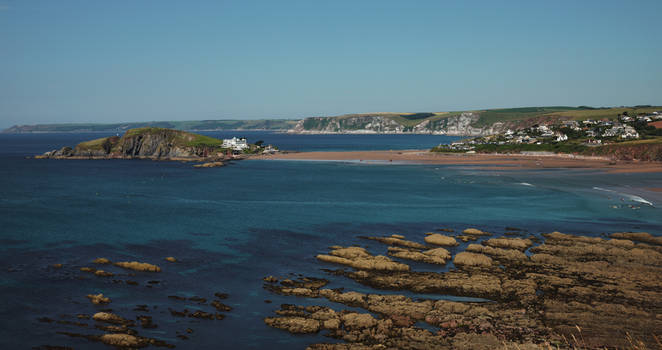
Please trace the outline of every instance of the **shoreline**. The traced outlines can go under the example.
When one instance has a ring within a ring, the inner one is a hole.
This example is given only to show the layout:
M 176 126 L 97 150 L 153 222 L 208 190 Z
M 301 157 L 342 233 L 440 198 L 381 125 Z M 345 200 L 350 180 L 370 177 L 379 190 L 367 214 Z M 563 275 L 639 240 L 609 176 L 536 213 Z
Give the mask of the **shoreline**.
M 611 173 L 655 173 L 662 172 L 662 163 L 654 162 L 614 160 L 604 157 L 595 157 L 555 154 L 550 155 L 544 154 L 478 154 L 434 153 L 427 150 L 393 150 L 389 151 L 334 151 L 322 152 L 318 151 L 308 152 L 281 153 L 270 155 L 253 156 L 249 159 L 276 160 L 338 161 L 349 161 L 368 162 L 372 161 L 389 162 L 394 162 L 398 164 L 433 164 L 456 165 L 487 165 L 496 170 L 520 169 L 594 169 L 601 170 Z

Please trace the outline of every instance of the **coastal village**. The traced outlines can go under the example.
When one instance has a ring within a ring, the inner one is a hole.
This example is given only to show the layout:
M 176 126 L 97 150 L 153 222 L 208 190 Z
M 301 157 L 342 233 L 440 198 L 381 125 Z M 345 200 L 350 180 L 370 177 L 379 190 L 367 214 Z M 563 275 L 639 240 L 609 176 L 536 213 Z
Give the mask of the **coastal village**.
M 535 145 L 570 144 L 588 146 L 599 146 L 605 144 L 662 136 L 662 111 L 636 115 L 629 115 L 626 111 L 614 120 L 605 119 L 599 120 L 588 119 L 584 120 L 568 120 L 537 124 L 530 127 L 516 130 L 508 130 L 503 133 L 453 142 L 449 145 L 440 145 L 433 150 L 444 152 L 467 152 L 472 153 L 486 145 L 496 146 L 517 145 Z

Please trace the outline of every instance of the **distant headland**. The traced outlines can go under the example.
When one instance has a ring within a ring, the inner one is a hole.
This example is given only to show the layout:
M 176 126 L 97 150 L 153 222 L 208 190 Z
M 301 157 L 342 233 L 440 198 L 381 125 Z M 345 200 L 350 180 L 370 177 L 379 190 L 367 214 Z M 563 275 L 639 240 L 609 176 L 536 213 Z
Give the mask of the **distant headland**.
M 93 123 L 16 125 L 4 130 L 3 133 L 93 132 L 124 132 L 132 128 L 153 127 L 192 131 L 249 130 L 261 130 L 285 132 L 299 134 L 425 134 L 459 136 L 486 136 L 548 123 L 560 123 L 565 121 L 602 120 L 616 120 L 617 116 L 626 113 L 633 116 L 650 114 L 654 112 L 662 112 L 662 106 L 639 105 L 638 106 L 602 107 L 581 106 L 577 107 L 560 106 L 509 108 L 440 112 L 406 113 L 372 113 L 348 114 L 337 116 L 317 116 L 300 119 L 227 120 L 171 121 L 163 121 L 105 124 Z

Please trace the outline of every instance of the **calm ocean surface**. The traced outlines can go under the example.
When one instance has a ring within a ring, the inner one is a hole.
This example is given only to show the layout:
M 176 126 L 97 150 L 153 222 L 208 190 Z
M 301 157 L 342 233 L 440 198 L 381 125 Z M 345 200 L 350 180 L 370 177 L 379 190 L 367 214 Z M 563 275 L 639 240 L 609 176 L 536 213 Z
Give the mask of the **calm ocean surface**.
M 582 170 L 486 170 L 468 166 L 413 165 L 249 160 L 214 169 L 193 169 L 189 163 L 111 160 L 34 160 L 26 157 L 107 134 L 0 134 L 0 340 L 0 348 L 29 348 L 42 345 L 70 346 L 76 349 L 107 349 L 105 345 L 63 335 L 59 331 L 101 335 L 90 320 L 76 320 L 75 314 L 91 314 L 107 307 L 130 320 L 143 313 L 153 316 L 157 329 L 138 329 L 140 335 L 161 339 L 185 349 L 253 348 L 300 349 L 313 342 L 333 342 L 323 334 L 299 337 L 268 327 L 261 321 L 282 303 L 332 305 L 320 300 L 276 296 L 262 289 L 262 276 L 294 273 L 331 279 L 330 289 L 343 286 L 363 292 L 370 289 L 324 273 L 314 257 L 332 245 L 362 244 L 376 254 L 384 254 L 387 248 L 356 236 L 401 234 L 421 242 L 425 233 L 437 229 L 474 227 L 501 234 L 507 226 L 519 227 L 531 234 L 554 231 L 593 235 L 628 230 L 662 234 L 662 195 L 646 188 L 662 187 L 662 174 L 611 174 Z M 251 143 L 260 139 L 288 150 L 342 150 L 419 149 L 450 142 L 458 138 L 423 135 L 293 135 L 259 132 L 206 132 L 215 137 L 246 136 Z M 167 308 L 212 311 L 209 306 L 169 299 L 168 295 L 212 297 L 215 291 L 231 295 L 224 302 L 234 308 L 223 321 L 172 317 Z M 164 268 L 162 273 L 128 273 L 112 266 L 102 268 L 119 274 L 114 278 L 97 277 L 77 271 L 97 257 L 152 262 Z M 114 301 L 106 307 L 95 307 L 84 296 L 101 292 Z M 37 321 L 41 318 L 88 323 L 87 327 Z M 137 286 L 115 283 L 112 279 L 139 281 Z M 413 264 L 418 269 L 441 270 L 449 268 Z M 139 304 L 147 304 L 150 312 L 132 310 Z M 174 264 L 163 261 L 169 255 L 181 260 Z M 65 265 L 60 270 L 50 267 L 58 262 Z M 176 337 L 178 332 L 189 337 L 187 341 Z

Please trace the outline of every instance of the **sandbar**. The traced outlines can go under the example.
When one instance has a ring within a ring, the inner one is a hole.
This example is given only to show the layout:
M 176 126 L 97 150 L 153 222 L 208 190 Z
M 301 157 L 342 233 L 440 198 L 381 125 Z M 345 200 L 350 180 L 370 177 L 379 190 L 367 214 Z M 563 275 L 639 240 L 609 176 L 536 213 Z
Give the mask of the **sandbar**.
M 488 169 L 497 170 L 538 169 L 598 169 L 613 173 L 649 173 L 662 172 L 662 162 L 656 162 L 616 160 L 604 157 L 593 157 L 559 154 L 550 155 L 510 154 L 493 154 L 437 153 L 426 150 L 385 150 L 383 151 L 340 151 L 318 152 L 285 152 L 269 155 L 262 155 L 251 157 L 252 159 L 329 161 L 390 162 L 412 164 L 476 165 L 483 165 Z

